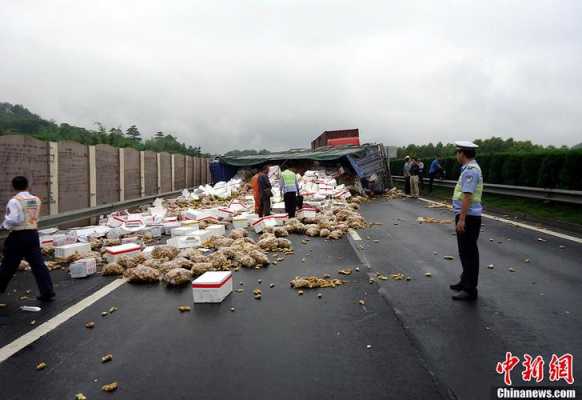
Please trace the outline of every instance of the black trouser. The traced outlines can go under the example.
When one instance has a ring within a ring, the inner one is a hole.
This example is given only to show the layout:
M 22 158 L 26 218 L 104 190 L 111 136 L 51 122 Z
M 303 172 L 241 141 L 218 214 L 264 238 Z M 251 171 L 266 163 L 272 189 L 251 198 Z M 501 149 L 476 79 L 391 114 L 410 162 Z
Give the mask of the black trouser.
M 12 231 L 4 242 L 4 257 L 0 269 L 0 292 L 4 292 L 23 258 L 29 263 L 41 295 L 48 296 L 52 296 L 54 292 L 52 282 L 49 271 L 45 264 L 41 251 L 38 232 L 35 230 L 24 230 L 20 231 Z
M 424 192 L 424 188 L 423 173 L 421 173 L 423 172 L 419 173 L 419 190 L 421 194 Z
M 433 174 L 429 174 L 429 193 L 432 192 L 433 188 L 433 182 L 436 174 L 432 173 Z
M 411 191 L 410 178 L 410 176 L 406 176 L 405 179 L 405 194 L 410 195 Z
M 472 294 L 476 294 L 477 290 L 479 270 L 479 253 L 477 243 L 480 232 L 481 222 L 481 217 L 467 215 L 465 219 L 465 231 L 462 233 L 457 232 L 457 238 L 459 254 L 462 265 L 461 283 L 464 290 Z M 455 218 L 456 223 L 459 221 L 458 214 Z
M 261 217 L 267 216 L 271 214 L 271 197 L 264 194 L 261 198 L 261 203 L 259 215 Z
M 297 193 L 295 192 L 288 192 L 284 194 L 285 213 L 286 212 L 287 213 L 289 218 L 294 218 L 296 214 L 297 202 Z

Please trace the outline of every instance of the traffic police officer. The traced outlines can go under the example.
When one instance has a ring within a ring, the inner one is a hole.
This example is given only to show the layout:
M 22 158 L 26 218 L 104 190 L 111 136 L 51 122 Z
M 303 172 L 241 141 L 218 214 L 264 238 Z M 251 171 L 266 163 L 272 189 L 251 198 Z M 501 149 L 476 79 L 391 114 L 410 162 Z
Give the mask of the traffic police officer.
M 296 174 L 293 170 L 288 168 L 282 172 L 281 176 L 282 180 L 281 191 L 282 192 L 285 206 L 285 210 L 289 217 L 290 218 L 294 218 L 296 213 L 297 203 L 298 198 L 300 190 Z
M 41 203 L 40 199 L 28 192 L 28 180 L 21 175 L 12 179 L 12 185 L 17 194 L 7 203 L 5 219 L 1 228 L 11 231 L 4 244 L 4 255 L 0 269 L 0 293 L 4 293 L 10 281 L 23 258 L 29 263 L 41 295 L 36 298 L 42 301 L 51 301 L 55 295 L 49 271 L 42 256 L 37 226 Z
M 460 292 L 451 297 L 455 300 L 476 301 L 479 270 L 479 253 L 477 243 L 480 231 L 482 210 L 481 200 L 483 189 L 483 180 L 481 170 L 475 159 L 477 145 L 471 142 L 461 141 L 454 143 L 457 147 L 456 154 L 458 162 L 462 165 L 460 175 L 454 191 L 452 202 L 455 219 L 458 247 L 462 268 L 460 282 L 449 286 L 452 290 Z

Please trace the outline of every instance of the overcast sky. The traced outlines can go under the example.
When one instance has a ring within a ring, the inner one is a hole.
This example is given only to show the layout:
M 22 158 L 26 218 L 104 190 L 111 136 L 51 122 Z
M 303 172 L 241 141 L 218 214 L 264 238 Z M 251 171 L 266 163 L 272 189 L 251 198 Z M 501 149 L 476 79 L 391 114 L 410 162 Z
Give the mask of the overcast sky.
M 108 127 L 135 124 L 147 137 L 158 130 L 173 133 L 186 142 L 217 153 L 236 148 L 271 148 L 304 147 L 323 130 L 359 127 L 363 140 L 398 145 L 500 136 L 531 140 L 541 144 L 570 145 L 582 142 L 582 0 L 512 0 L 286 1 L 101 0 L 97 1 L 61 0 L 2 0 L 0 7 L 0 100 L 24 105 L 46 118 L 92 128 L 97 120 Z

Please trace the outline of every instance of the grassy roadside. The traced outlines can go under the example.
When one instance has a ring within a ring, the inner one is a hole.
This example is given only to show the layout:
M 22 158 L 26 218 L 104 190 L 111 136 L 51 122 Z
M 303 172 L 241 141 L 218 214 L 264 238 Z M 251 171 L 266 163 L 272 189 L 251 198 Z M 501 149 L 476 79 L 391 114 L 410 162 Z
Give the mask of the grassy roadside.
M 523 219 L 531 220 L 543 223 L 554 222 L 576 225 L 582 230 L 582 207 L 563 203 L 548 202 L 543 200 L 526 199 L 500 195 L 483 193 L 483 203 L 486 211 L 492 212 L 496 214 L 506 214 Z M 429 199 L 450 201 L 452 194 L 452 189 L 440 187 L 433 187 L 433 192 L 428 195 L 428 185 L 425 183 L 425 192 L 421 195 Z M 401 189 L 403 184 L 398 184 Z

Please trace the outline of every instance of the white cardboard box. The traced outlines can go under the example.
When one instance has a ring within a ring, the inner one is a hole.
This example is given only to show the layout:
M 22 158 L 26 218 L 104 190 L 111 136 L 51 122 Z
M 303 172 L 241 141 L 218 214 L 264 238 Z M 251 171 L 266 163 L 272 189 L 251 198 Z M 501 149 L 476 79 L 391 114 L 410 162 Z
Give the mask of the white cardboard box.
M 91 275 L 96 273 L 96 258 L 84 258 L 70 264 L 69 268 L 69 272 L 72 278 L 84 278 Z
M 141 250 L 141 246 L 137 244 L 133 243 L 122 244 L 122 245 L 106 247 L 106 258 L 108 262 L 116 262 L 121 256 L 128 255 L 133 255 L 139 253 Z
M 205 229 L 208 231 L 214 236 L 224 236 L 226 232 L 225 227 L 224 225 L 220 224 L 216 224 L 214 225 L 210 225 Z
M 61 246 L 54 247 L 54 256 L 57 258 L 65 258 L 73 255 L 77 253 L 81 256 L 85 255 L 91 251 L 91 245 L 88 243 L 72 243 L 74 244 L 69 244 Z
M 203 274 L 192 282 L 192 286 L 194 303 L 220 303 L 232 292 L 233 288 L 232 272 L 228 271 L 211 271 Z

